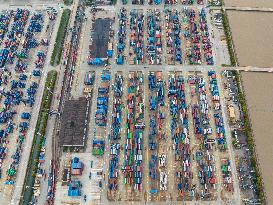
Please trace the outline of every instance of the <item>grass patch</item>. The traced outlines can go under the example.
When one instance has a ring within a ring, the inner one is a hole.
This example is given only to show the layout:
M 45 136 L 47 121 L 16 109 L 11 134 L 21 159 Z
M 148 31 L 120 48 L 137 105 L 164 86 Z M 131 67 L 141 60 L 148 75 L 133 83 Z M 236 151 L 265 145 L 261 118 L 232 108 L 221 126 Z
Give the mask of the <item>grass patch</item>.
M 71 12 L 69 9 L 65 9 L 62 14 L 62 15 L 56 39 L 54 46 L 53 52 L 52 52 L 50 64 L 53 66 L 61 64 L 60 63 L 60 62 L 64 40 L 67 29 L 68 24 Z
M 50 71 L 47 76 L 40 109 L 35 129 L 34 137 L 30 155 L 27 168 L 25 179 L 22 191 L 23 196 L 20 201 L 20 205 L 28 205 L 31 201 L 33 193 L 32 188 L 34 184 L 35 180 L 36 173 L 38 168 L 38 160 L 42 144 L 45 139 L 44 135 L 46 130 L 49 111 L 51 104 L 53 92 L 55 85 L 55 84 L 57 77 L 57 71 Z
M 72 5 L 73 1 L 74 0 L 64 0 L 64 4 L 67 6 L 68 6 Z
M 239 100 L 243 114 L 244 122 L 244 132 L 247 138 L 247 142 L 250 153 L 251 166 L 253 167 L 255 171 L 256 177 L 254 181 L 257 187 L 257 193 L 259 200 L 260 198 L 263 205 L 265 202 L 265 197 L 262 178 L 261 173 L 258 166 L 258 161 L 257 156 L 255 152 L 255 145 L 252 132 L 251 125 L 249 118 L 247 106 L 244 93 L 242 91 L 241 86 L 240 75 L 238 71 L 233 71 L 233 75 L 235 76 L 235 80 L 238 88 Z
M 228 50 L 230 58 L 231 66 L 236 66 L 237 64 L 236 56 L 234 51 L 232 37 L 230 30 L 229 23 L 226 12 L 222 9 L 221 9 L 223 25 L 224 32 L 226 37 Z

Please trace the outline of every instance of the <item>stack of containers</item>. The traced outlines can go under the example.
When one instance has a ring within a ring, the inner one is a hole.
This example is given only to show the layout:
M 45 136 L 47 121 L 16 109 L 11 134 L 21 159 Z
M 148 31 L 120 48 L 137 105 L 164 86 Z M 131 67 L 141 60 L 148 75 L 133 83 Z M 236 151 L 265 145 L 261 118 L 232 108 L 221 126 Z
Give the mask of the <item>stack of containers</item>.
M 215 71 L 208 71 L 208 74 L 210 82 L 210 90 L 212 98 L 213 105 L 214 111 L 214 117 L 216 128 L 216 136 L 218 144 L 221 150 L 226 150 L 226 135 L 225 131 L 224 122 L 222 114 L 221 107 L 220 96 L 218 87 L 217 82 L 216 75 Z
M 7 35 L 7 39 L 4 41 L 5 47 L 9 52 L 6 59 L 4 59 L 4 63 L 5 62 L 3 65 L 4 66 L 6 62 L 8 62 L 12 64 L 13 64 L 15 55 L 18 48 L 20 42 L 20 38 L 22 37 L 24 30 L 26 24 L 29 16 L 29 10 L 24 9 L 20 9 L 18 8 L 14 16 L 14 21 L 12 25 L 11 31 L 8 31 Z
M 161 4 L 161 0 L 148 0 L 148 4 L 151 5 L 155 4 L 156 5 L 160 5 Z
M 215 164 L 215 159 L 213 155 L 207 150 L 206 151 L 198 150 L 196 153 L 196 158 L 198 166 L 198 175 L 201 191 L 200 196 L 201 194 L 201 198 L 209 198 L 213 192 L 212 187 L 215 191 L 216 189 L 216 181 L 217 183 L 215 172 L 216 171 Z
M 25 38 L 22 45 L 22 50 L 17 52 L 18 61 L 16 63 L 16 70 L 20 72 L 27 69 L 27 65 L 24 61 L 24 59 L 28 58 L 29 52 L 31 48 L 35 48 L 39 45 L 38 41 L 33 37 L 35 37 L 35 33 L 41 32 L 43 25 L 43 18 L 42 14 L 38 13 L 35 13 L 31 16 L 29 25 L 27 29 L 27 33 L 25 34 Z M 40 71 L 39 69 L 43 68 L 46 56 L 44 53 L 39 51 L 37 55 L 37 60 L 35 61 L 36 67 L 33 71 L 33 75 L 36 76 L 40 76 Z
M 71 197 L 77 197 L 81 196 L 81 189 L 82 185 L 80 181 L 78 180 L 73 180 L 75 181 L 71 181 L 69 184 L 68 191 L 68 196 Z
M 0 68 L 3 68 L 6 62 L 9 52 L 9 50 L 5 48 L 6 49 L 0 49 Z
M 124 183 L 127 184 L 131 185 L 133 181 L 132 180 L 132 176 L 133 170 L 132 165 L 133 167 L 133 135 L 135 131 L 135 125 L 134 127 L 135 121 L 135 115 L 134 117 L 135 109 L 135 105 L 136 101 L 135 97 L 136 87 L 136 73 L 134 72 L 129 72 L 128 87 L 127 105 L 126 112 L 127 119 L 126 120 L 126 130 L 127 128 L 126 135 L 126 142 L 124 148 L 124 163 L 123 167 L 124 179 Z
M 186 46 L 187 53 L 187 56 L 190 64 L 201 64 L 201 59 L 200 40 L 200 34 L 197 26 L 196 19 L 196 13 L 194 9 L 190 8 L 191 9 L 186 8 L 185 7 L 183 11 L 184 15 L 184 23 L 187 23 L 187 25 L 185 29 L 184 35 L 185 39 L 190 38 L 190 42 L 188 43 L 191 43 Z
M 162 33 L 161 17 L 160 10 L 156 9 L 154 11 L 152 10 L 148 10 L 147 13 L 147 28 L 148 35 L 147 40 L 148 44 L 146 47 L 147 53 L 148 63 L 152 65 L 155 64 L 161 64 L 162 52 L 162 48 L 161 31 Z
M 149 88 L 150 94 L 149 92 L 150 100 L 150 113 L 151 113 L 149 117 L 150 118 L 149 131 L 148 139 L 149 155 L 149 172 L 150 186 L 150 190 L 156 190 L 154 193 L 157 193 L 157 189 L 158 189 L 157 184 L 158 177 L 157 160 L 157 142 L 158 142 L 156 138 L 157 136 L 157 130 L 156 115 L 156 111 L 158 107 L 157 104 L 157 100 L 156 93 L 157 89 L 156 80 L 156 76 L 154 72 L 149 72 L 148 78 L 149 82 Z
M 210 151 L 212 149 L 212 145 L 209 141 L 208 137 L 212 132 L 209 121 L 209 114 L 207 97 L 205 85 L 205 82 L 203 78 L 198 76 L 190 76 L 188 81 L 190 85 L 191 89 L 191 95 L 193 100 L 192 111 L 193 118 L 194 124 L 194 131 L 196 138 L 200 141 L 200 145 L 199 149 L 196 153 L 196 157 L 198 168 L 198 175 L 200 186 L 201 192 L 200 194 L 202 198 L 208 198 L 212 196 L 212 187 L 215 191 L 216 187 L 215 164 L 215 159 L 213 155 Z
M 37 60 L 35 61 L 36 69 L 40 69 L 43 68 L 45 62 L 46 56 L 44 52 L 40 51 L 38 51 L 37 56 Z
M 127 13 L 125 8 L 121 8 L 120 11 L 118 18 L 119 18 L 119 27 L 117 35 L 118 35 L 118 40 L 117 53 L 117 57 L 116 61 L 118 65 L 120 65 L 124 63 L 124 52 L 126 41 L 126 29 L 127 17 Z
M 144 60 L 144 14 L 140 11 L 133 9 L 130 13 L 131 18 L 130 19 L 130 26 L 131 32 L 129 36 L 130 40 L 129 41 L 130 46 L 129 51 L 129 64 L 143 64 Z
M 55 185 L 56 181 L 55 180 L 55 165 L 53 161 L 51 159 L 50 162 L 50 171 L 48 175 L 48 181 L 47 194 L 46 203 L 51 204 L 52 204 L 54 199 Z
M 0 16 L 0 40 L 2 41 L 4 39 L 5 35 L 8 30 L 9 25 L 12 15 L 11 16 L 11 11 L 5 11 L 5 13 L 2 13 Z
M 194 5 L 192 4 L 196 1 L 194 0 L 181 0 L 183 5 Z
M 203 47 L 204 56 L 205 60 L 208 65 L 212 65 L 214 64 L 212 52 L 212 46 L 209 38 L 209 34 L 207 22 L 206 17 L 205 9 L 203 7 L 199 13 L 200 25 L 201 34 L 202 38 L 201 40 L 203 44 L 202 49 Z
M 35 97 L 34 99 L 38 86 L 38 84 L 34 82 L 32 83 L 31 83 L 30 87 L 26 89 L 27 94 L 27 98 L 25 102 L 31 107 L 34 105 L 35 99 Z
M 157 91 L 156 89 L 157 103 L 157 114 L 156 112 L 157 118 L 156 117 L 157 127 L 157 140 L 158 144 L 161 143 L 161 145 L 164 144 L 166 139 L 165 138 L 164 121 L 165 117 L 164 112 L 165 114 L 165 104 L 164 97 L 165 99 L 164 90 L 164 84 L 162 76 L 162 72 L 156 72 L 156 79 L 157 85 L 156 83 Z M 159 187 L 161 191 L 167 191 L 167 173 L 165 167 L 165 160 L 164 163 L 158 164 L 157 165 L 160 172 L 160 178 L 159 183 L 160 181 L 160 187 Z M 162 155 L 160 152 L 159 160 L 162 162 Z
M 22 145 L 25 138 L 26 133 L 28 129 L 28 122 L 26 121 L 29 121 L 31 116 L 30 115 L 29 113 L 22 113 L 21 116 L 22 120 L 19 124 L 19 134 L 16 141 L 17 141 L 17 146 L 15 152 L 12 156 L 12 162 L 9 167 L 7 171 L 8 179 L 7 177 L 6 183 L 11 182 L 14 180 L 16 172 L 18 168 L 22 151 Z M 34 83 L 34 82 L 29 86 L 34 90 L 35 90 L 33 93 L 33 99 L 32 99 L 34 102 L 34 95 L 36 92 L 37 87 L 38 87 L 37 83 Z M 39 161 L 41 161 L 38 163 L 42 163 L 43 161 L 42 156 L 41 156 Z M 16 87 L 13 89 L 18 89 L 19 87 L 20 86 Z M 13 127 L 12 123 L 10 123 L 10 127 L 12 124 L 12 128 Z M 28 99 L 25 101 L 28 102 Z M 24 79 L 26 78 L 22 78 L 20 79 Z
M 137 72 L 136 79 L 136 90 L 135 94 L 136 98 L 135 113 L 135 134 L 133 140 L 133 145 L 134 161 L 134 165 L 133 169 L 134 173 L 134 190 L 137 191 L 142 191 L 142 168 L 143 148 L 143 131 L 145 127 L 144 118 L 144 106 L 143 91 L 144 93 L 143 86 L 143 73 L 141 72 Z
M 224 187 L 227 191 L 233 191 L 233 184 L 231 168 L 230 162 L 229 158 L 224 158 L 222 159 L 221 160 L 221 168 L 223 181 Z
M 95 121 L 98 126 L 106 126 L 107 121 L 108 103 L 108 98 L 110 79 L 110 73 L 108 70 L 104 70 L 102 73 L 101 78 L 102 82 L 99 88 L 98 89 L 97 105 L 97 109 L 95 117 Z
M 165 0 L 165 4 L 170 5 L 178 4 L 176 3 L 179 1 L 176 0 Z
M 84 80 L 84 84 L 87 85 L 93 85 L 95 78 L 95 71 L 90 71 L 86 72 Z
M 182 64 L 182 59 L 181 40 L 180 35 L 181 27 L 179 19 L 179 15 L 177 10 L 175 9 L 172 10 L 168 9 L 167 8 L 165 17 L 166 21 L 166 38 L 167 54 L 171 57 L 168 57 L 167 62 L 169 64 L 173 64 L 176 62 L 180 62 L 178 63 Z
M 135 5 L 143 5 L 144 4 L 144 0 L 132 0 L 132 4 Z
M 78 157 L 74 157 L 71 161 L 71 174 L 74 175 L 82 175 L 84 165 L 83 164 Z
M 171 128 L 171 133 L 172 139 L 174 143 L 175 155 L 175 160 L 179 162 L 179 167 L 176 173 L 177 180 L 178 196 L 182 198 L 187 197 L 194 197 L 194 190 L 192 185 L 192 181 L 191 160 L 190 158 L 191 154 L 189 132 L 188 125 L 188 109 L 186 103 L 185 92 L 184 77 L 180 74 L 172 73 L 169 77 L 169 93 L 171 113 L 172 117 Z
M 93 139 L 92 144 L 92 154 L 94 155 L 98 155 L 100 156 L 104 154 L 105 145 L 105 141 L 102 139 Z
M 110 191 L 114 190 L 114 191 L 118 189 L 118 176 L 119 156 L 120 148 L 119 139 L 121 138 L 120 134 L 121 130 L 121 124 L 122 104 L 122 100 L 121 100 L 123 93 L 123 77 L 121 72 L 117 72 L 115 76 L 114 93 L 114 102 L 112 118 L 111 132 L 110 139 L 110 151 L 109 170 L 108 187 Z

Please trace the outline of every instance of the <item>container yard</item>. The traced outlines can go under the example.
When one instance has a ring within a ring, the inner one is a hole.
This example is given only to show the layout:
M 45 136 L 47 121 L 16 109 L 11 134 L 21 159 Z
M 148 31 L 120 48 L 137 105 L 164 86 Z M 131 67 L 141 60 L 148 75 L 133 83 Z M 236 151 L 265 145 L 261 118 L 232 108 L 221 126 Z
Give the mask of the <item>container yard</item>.
M 106 204 L 202 204 L 206 205 L 227 204 L 243 204 L 243 197 L 251 195 L 241 194 L 236 170 L 237 156 L 233 152 L 233 142 L 235 137 L 226 118 L 229 108 L 226 104 L 229 100 L 223 96 L 225 85 L 222 78 L 223 68 L 219 59 L 229 58 L 221 50 L 215 38 L 211 22 L 214 16 L 206 1 L 198 0 L 123 0 L 116 2 L 115 6 L 104 3 L 87 7 L 82 0 L 74 0 L 72 5 L 55 4 L 51 7 L 36 5 L 0 11 L 0 159 L 0 200 L 8 204 Z M 47 54 L 52 52 L 64 8 L 71 10 L 61 47 L 60 65 L 52 65 Z M 45 81 L 46 74 L 51 70 L 58 71 L 54 90 L 50 89 Z M 37 147 L 37 167 L 30 168 L 28 162 L 35 143 Z M 38 115 L 42 113 L 48 113 L 45 120 L 47 124 L 37 131 Z M 43 90 L 47 93 L 52 93 L 52 100 L 49 104 L 47 99 L 42 101 Z M 37 145 L 32 136 L 41 135 L 42 140 Z M 26 187 L 28 179 L 33 181 L 33 186 Z M 31 193 L 30 201 L 25 199 L 25 193 Z M 26 170 L 32 174 L 24 180 Z M 46 103 L 50 109 L 40 109 Z M 240 157 L 240 163 L 246 162 Z
M 143 129 L 145 128 L 144 115 L 143 90 L 143 80 L 144 80 L 142 72 L 130 72 L 128 80 L 128 90 L 126 110 L 127 117 L 126 124 L 126 130 L 127 128 L 126 137 L 126 142 L 124 146 L 124 162 L 122 166 L 122 170 L 124 178 L 124 182 L 126 190 L 130 195 L 135 192 L 138 198 L 142 191 L 143 183 L 142 174 L 143 142 Z
M 166 154 L 166 132 L 165 113 L 167 110 L 165 104 L 165 91 L 164 86 L 166 85 L 164 80 L 162 72 L 149 72 L 148 76 L 149 98 L 149 116 L 150 120 L 149 125 L 148 143 L 149 155 L 148 161 L 149 177 L 149 193 L 151 196 L 151 200 L 155 201 L 160 197 L 159 199 L 165 201 L 167 196 L 168 182 L 168 177 L 166 165 L 167 161 Z
M 47 55 L 49 41 L 52 42 L 51 35 L 54 28 L 55 21 L 57 14 L 52 9 L 46 10 L 19 9 L 1 11 L 0 17 L 1 29 L 1 38 L 0 77 L 0 106 L 1 110 L 0 119 L 1 126 L 0 130 L 1 140 L 1 163 L 0 167 L 2 185 L 1 190 L 3 194 L 0 201 L 6 202 L 11 199 L 14 188 L 16 186 L 18 175 L 22 170 L 22 159 L 26 154 L 26 147 L 30 145 L 26 144 L 30 138 L 30 130 L 34 129 L 35 110 L 41 96 L 39 93 L 42 89 L 40 85 L 41 79 L 48 70 L 44 71 L 45 62 L 50 58 Z M 39 165 L 36 174 L 35 182 L 34 199 L 40 195 L 40 182 L 44 177 L 43 169 L 45 148 L 45 141 L 41 146 L 40 155 L 38 161 Z
M 93 85 L 97 85 L 97 96 L 94 101 L 95 115 L 94 123 L 96 127 L 89 129 L 89 135 L 94 135 L 88 143 L 86 151 L 80 154 L 85 162 L 81 165 L 81 157 L 71 158 L 75 170 L 64 165 L 64 170 L 70 170 L 69 182 L 64 185 L 57 185 L 58 190 L 65 190 L 66 201 L 81 203 L 90 197 L 86 188 L 91 186 L 88 182 L 93 180 L 93 169 L 98 170 L 100 176 L 97 182 L 92 182 L 92 186 L 101 191 L 93 193 L 91 197 L 110 203 L 116 201 L 134 201 L 135 203 L 147 201 L 181 201 L 194 202 L 199 199 L 205 204 L 221 200 L 225 202 L 231 202 L 235 200 L 232 195 L 234 191 L 234 176 L 232 167 L 234 162 L 230 160 L 231 155 L 228 151 L 225 130 L 227 126 L 223 118 L 218 79 L 219 72 L 209 70 L 208 73 L 172 71 L 165 73 L 161 71 L 123 71 L 103 70 L 94 78 Z M 82 184 L 81 196 L 76 198 L 67 194 L 76 179 Z M 102 164 L 95 167 L 95 161 Z M 85 169 L 91 170 L 86 173 Z

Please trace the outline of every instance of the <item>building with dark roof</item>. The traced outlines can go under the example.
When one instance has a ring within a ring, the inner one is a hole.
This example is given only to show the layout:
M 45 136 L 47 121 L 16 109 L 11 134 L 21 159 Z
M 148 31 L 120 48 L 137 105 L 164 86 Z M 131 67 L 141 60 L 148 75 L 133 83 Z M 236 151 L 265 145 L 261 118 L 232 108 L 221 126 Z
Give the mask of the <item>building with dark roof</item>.
M 61 119 L 61 124 L 59 138 L 59 145 L 63 147 L 71 147 L 84 148 L 86 140 L 86 138 L 88 127 L 89 117 L 90 101 L 84 97 L 76 100 L 67 100 L 64 105 L 63 113 Z
M 111 27 L 112 20 L 110 18 L 106 18 L 102 19 L 103 18 L 99 18 L 97 19 L 96 19 L 92 27 L 93 27 L 93 31 L 91 36 L 92 40 L 92 42 L 90 46 L 89 47 L 89 58 L 92 63 L 97 59 L 101 60 L 103 61 L 107 59 L 107 55 L 108 45 L 110 37 Z

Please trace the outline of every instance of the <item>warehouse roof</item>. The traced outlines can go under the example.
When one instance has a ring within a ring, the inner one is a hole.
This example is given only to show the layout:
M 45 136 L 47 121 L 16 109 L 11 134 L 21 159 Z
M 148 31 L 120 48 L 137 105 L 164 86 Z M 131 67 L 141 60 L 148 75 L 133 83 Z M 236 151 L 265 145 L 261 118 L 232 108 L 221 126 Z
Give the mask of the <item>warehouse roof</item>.
M 96 19 L 94 24 L 93 27 L 92 39 L 92 43 L 89 48 L 90 52 L 90 57 L 93 58 L 105 58 L 107 57 L 107 53 L 109 38 L 110 33 L 111 19 L 109 18 L 105 18 L 103 19 L 99 18 L 97 19 Z
M 85 98 L 80 98 L 76 100 L 69 100 L 65 102 L 61 122 L 60 137 L 59 141 L 61 146 L 84 146 L 85 142 L 86 135 L 88 122 L 89 110 L 89 101 Z

